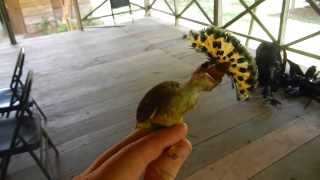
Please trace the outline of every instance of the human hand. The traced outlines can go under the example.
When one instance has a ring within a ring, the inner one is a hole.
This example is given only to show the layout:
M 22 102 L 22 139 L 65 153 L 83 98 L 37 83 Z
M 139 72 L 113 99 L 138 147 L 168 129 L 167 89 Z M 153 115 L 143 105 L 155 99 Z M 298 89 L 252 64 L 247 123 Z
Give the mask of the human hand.
M 186 124 L 179 124 L 174 127 L 153 131 L 142 129 L 136 130 L 121 142 L 108 150 L 103 154 L 86 170 L 80 176 L 76 176 L 74 180 L 137 180 L 141 179 L 148 180 L 174 180 L 180 168 L 190 153 L 191 151 L 191 143 L 186 139 L 187 129 Z

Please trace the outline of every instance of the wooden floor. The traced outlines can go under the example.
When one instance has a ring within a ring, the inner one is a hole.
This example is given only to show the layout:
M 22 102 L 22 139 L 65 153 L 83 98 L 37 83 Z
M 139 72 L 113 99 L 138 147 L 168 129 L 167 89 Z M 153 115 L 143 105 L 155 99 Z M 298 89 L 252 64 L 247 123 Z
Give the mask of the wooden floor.
M 91 29 L 84 32 L 63 33 L 24 40 L 20 45 L 26 48 L 26 69 L 33 69 L 35 73 L 35 81 L 33 91 L 34 96 L 42 107 L 49 118 L 48 129 L 49 133 L 61 152 L 61 159 L 56 179 L 66 180 L 79 173 L 93 161 L 97 155 L 118 141 L 131 131 L 135 124 L 135 110 L 140 99 L 148 89 L 159 82 L 166 80 L 186 81 L 195 67 L 207 58 L 189 48 L 188 43 L 181 39 L 182 33 L 174 27 L 161 24 L 153 19 L 143 19 L 122 28 L 106 29 Z M 203 179 L 211 180 L 216 179 L 240 180 L 244 179 L 263 180 L 320 180 L 320 119 L 319 104 L 313 103 L 306 109 L 302 108 L 306 99 L 285 99 L 281 107 L 275 108 L 266 105 L 261 98 L 257 97 L 247 102 L 237 102 L 234 91 L 227 78 L 212 93 L 204 94 L 201 98 L 197 108 L 185 117 L 190 128 L 189 137 L 194 147 L 193 152 L 181 171 L 178 179 L 198 180 Z M 28 155 L 15 156 L 9 170 L 11 180 L 40 180 L 45 179 Z M 14 47 L 2 44 L 0 48 L 0 87 L 7 86 L 19 47 Z

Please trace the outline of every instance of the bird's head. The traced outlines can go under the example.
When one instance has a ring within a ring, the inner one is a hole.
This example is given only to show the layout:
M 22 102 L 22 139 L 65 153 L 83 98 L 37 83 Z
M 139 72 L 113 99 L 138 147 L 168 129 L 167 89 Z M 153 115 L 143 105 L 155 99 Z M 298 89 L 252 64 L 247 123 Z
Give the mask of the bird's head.
M 199 66 L 193 73 L 192 75 L 191 82 L 193 85 L 199 87 L 201 90 L 206 91 L 210 91 L 215 87 L 221 82 L 224 75 L 229 67 L 229 63 L 220 63 L 216 64 L 210 61 L 207 61 Z

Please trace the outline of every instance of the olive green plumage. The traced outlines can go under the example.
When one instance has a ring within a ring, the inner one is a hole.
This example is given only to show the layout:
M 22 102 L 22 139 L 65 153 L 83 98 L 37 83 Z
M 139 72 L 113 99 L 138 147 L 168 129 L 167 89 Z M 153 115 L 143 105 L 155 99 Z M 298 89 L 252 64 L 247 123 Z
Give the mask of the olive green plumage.
M 137 109 L 137 128 L 147 128 L 151 129 L 161 127 L 169 127 L 183 121 L 183 115 L 190 110 L 195 106 L 198 100 L 201 91 L 210 91 L 220 83 L 222 78 L 225 73 L 226 69 L 226 65 L 214 65 L 210 62 L 206 62 L 199 67 L 192 75 L 191 79 L 185 83 L 181 83 L 173 81 L 169 81 L 163 82 L 157 85 L 148 91 L 141 101 Z

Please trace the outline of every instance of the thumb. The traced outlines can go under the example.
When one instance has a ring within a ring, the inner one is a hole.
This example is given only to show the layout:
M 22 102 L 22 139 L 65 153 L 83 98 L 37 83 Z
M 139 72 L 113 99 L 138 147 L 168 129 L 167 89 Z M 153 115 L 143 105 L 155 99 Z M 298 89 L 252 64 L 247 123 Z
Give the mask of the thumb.
M 191 152 L 192 146 L 190 142 L 186 139 L 183 139 L 176 144 L 172 146 L 168 149 L 156 160 L 149 165 L 146 170 L 144 179 L 147 180 L 174 180 L 184 162 L 187 158 Z

